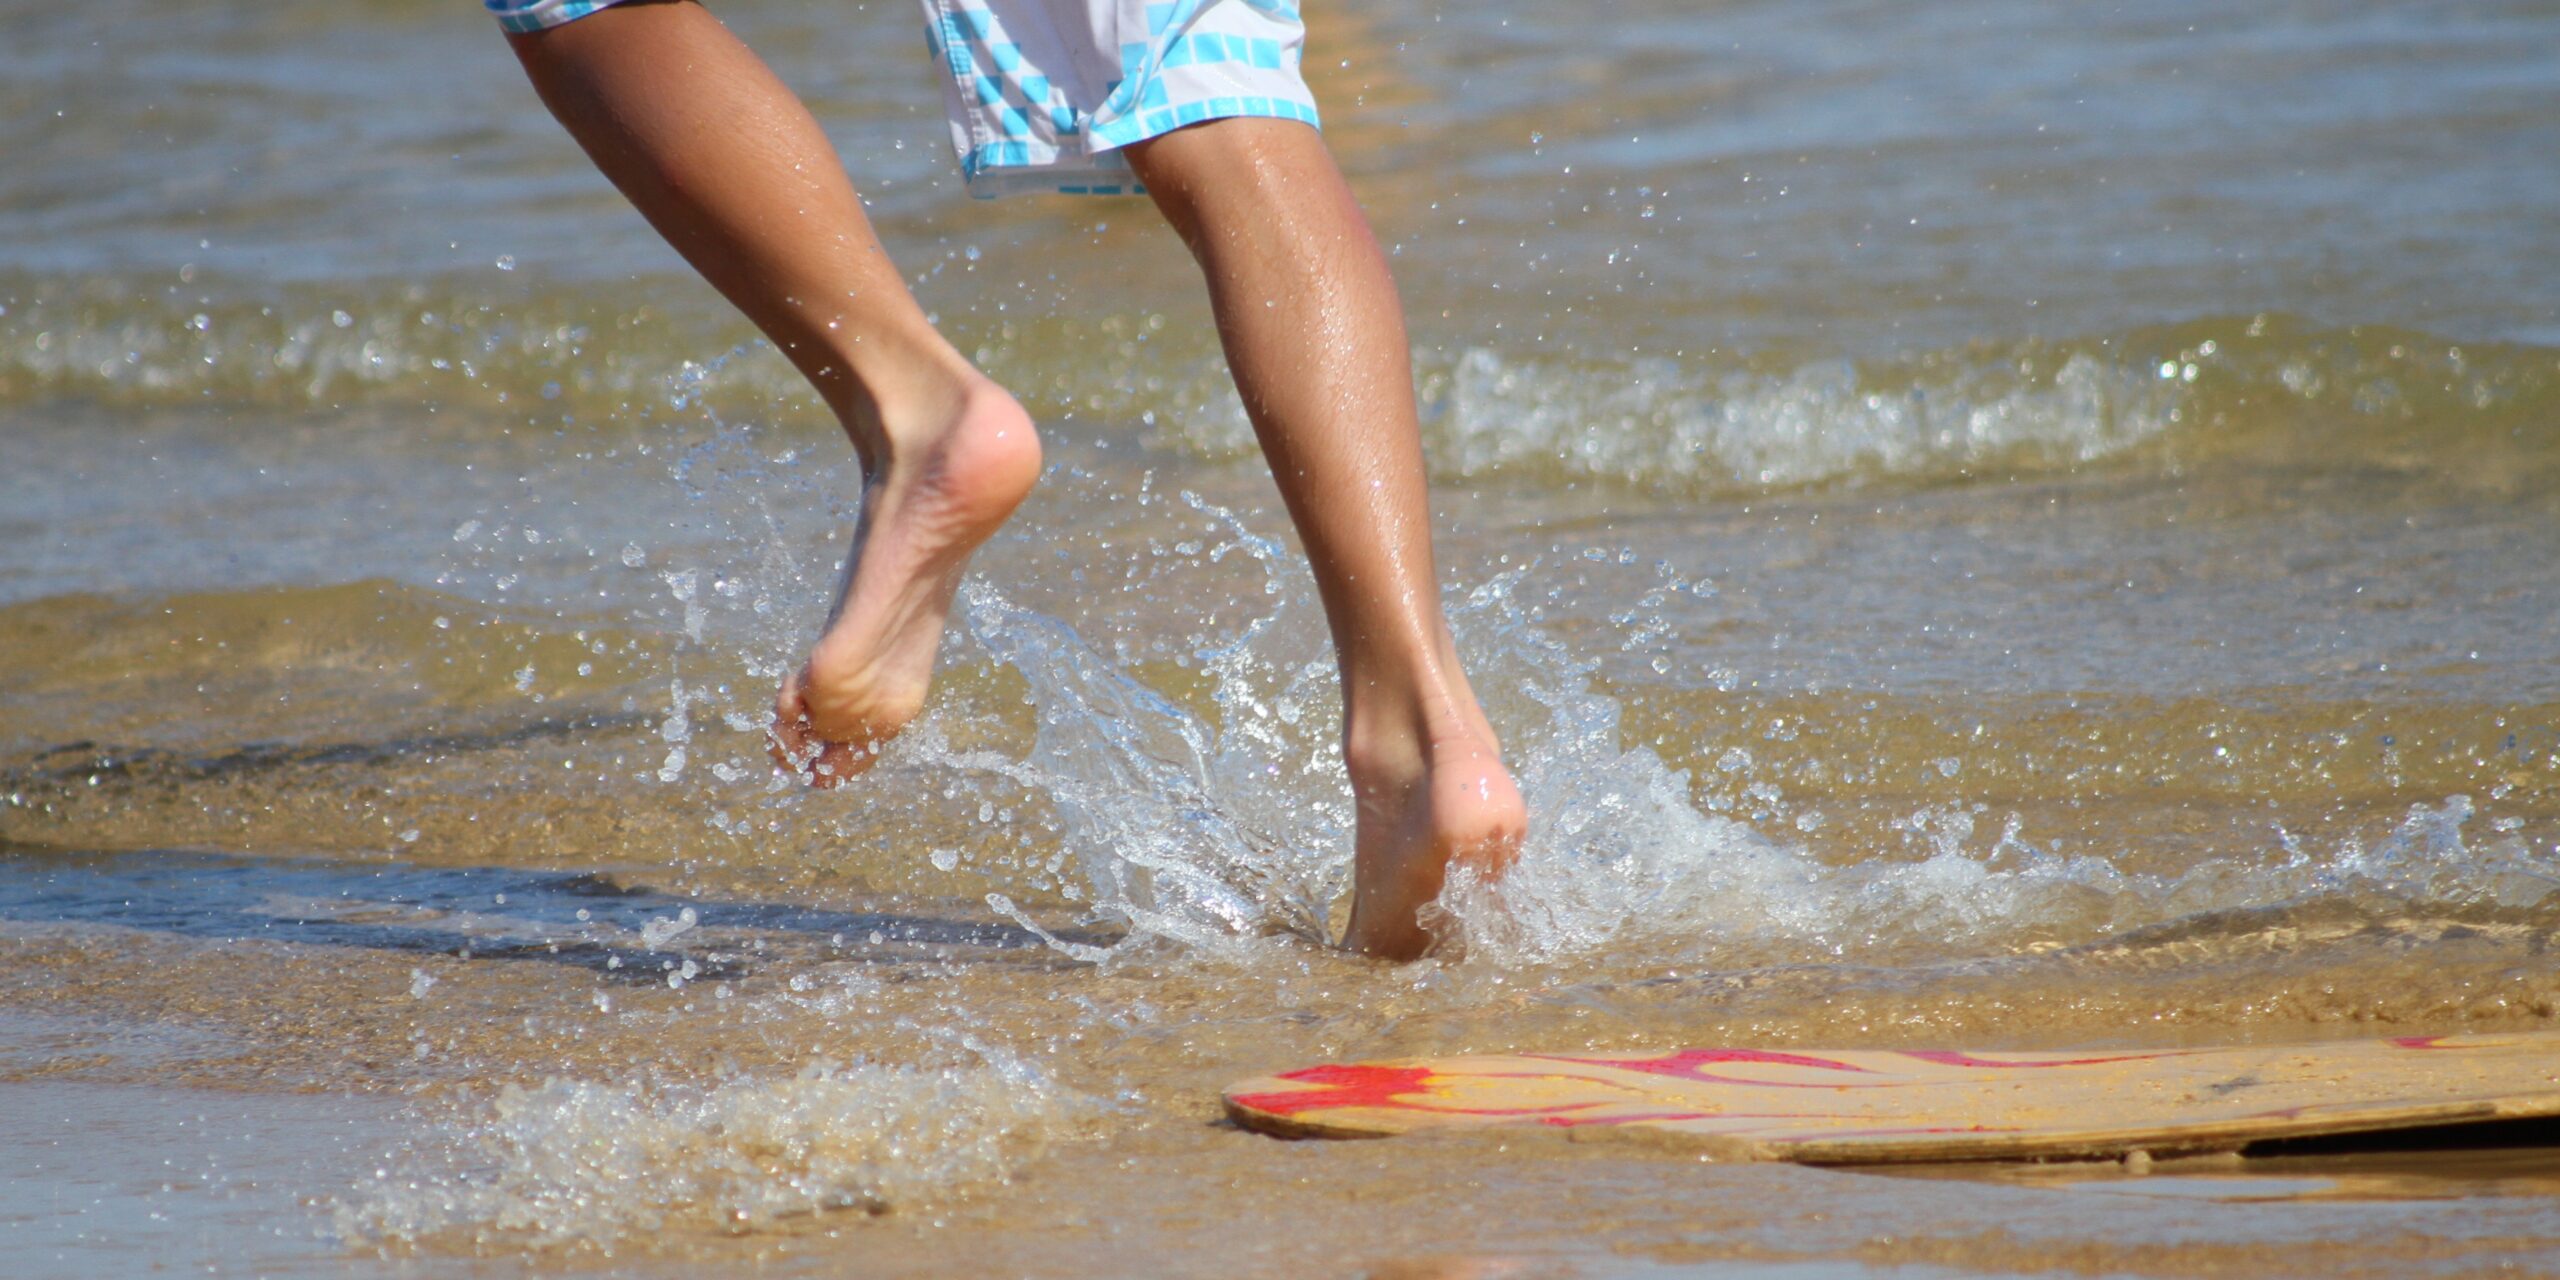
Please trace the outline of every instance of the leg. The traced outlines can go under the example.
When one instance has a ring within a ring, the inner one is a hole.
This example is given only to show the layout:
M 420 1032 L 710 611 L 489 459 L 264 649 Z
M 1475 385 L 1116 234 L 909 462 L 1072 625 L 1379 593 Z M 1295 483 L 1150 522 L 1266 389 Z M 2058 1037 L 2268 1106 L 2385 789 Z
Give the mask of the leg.
M 1184 128 L 1129 148 L 1131 165 L 1203 266 L 1228 361 L 1282 494 L 1307 547 L 1339 657 L 1345 698 L 1346 760 L 1358 805 L 1354 905 L 1346 946 L 1395 959 L 1417 957 L 1431 942 L 1415 915 L 1439 893 L 1452 860 L 1498 873 L 1516 853 L 1526 813 L 1488 724 L 1460 669 L 1441 609 L 1431 549 L 1426 486 L 1401 307 L 1384 257 L 1317 132 L 1298 122 L 1235 118 Z
M 875 237 L 838 159 L 811 115 L 762 62 L 697 3 L 632 0 L 547 31 L 508 38 L 541 97 L 601 169 L 685 258 L 748 316 L 807 377 L 838 416 L 864 466 L 860 515 L 837 601 L 801 672 L 782 687 L 774 730 L 777 757 L 825 786 L 859 771 L 921 708 L 945 616 L 969 554 L 1003 522 L 1037 479 L 1041 452 L 1027 415 L 932 329 Z

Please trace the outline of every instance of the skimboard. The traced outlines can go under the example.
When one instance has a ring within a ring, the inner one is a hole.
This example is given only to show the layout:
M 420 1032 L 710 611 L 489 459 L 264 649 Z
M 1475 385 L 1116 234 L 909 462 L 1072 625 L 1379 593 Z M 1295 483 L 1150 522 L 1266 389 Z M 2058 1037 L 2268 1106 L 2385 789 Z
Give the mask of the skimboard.
M 1227 1114 L 1246 1128 L 1288 1137 L 1362 1138 L 1501 1126 L 1618 1135 L 1696 1147 L 1719 1158 L 1841 1164 L 2111 1157 L 2140 1151 L 2162 1156 L 2229 1151 L 2261 1141 L 2560 1116 L 2560 1033 L 2403 1038 L 2279 1046 L 2064 1053 L 1703 1048 L 1660 1053 L 1513 1054 L 1321 1065 L 1240 1082 L 1224 1092 Z

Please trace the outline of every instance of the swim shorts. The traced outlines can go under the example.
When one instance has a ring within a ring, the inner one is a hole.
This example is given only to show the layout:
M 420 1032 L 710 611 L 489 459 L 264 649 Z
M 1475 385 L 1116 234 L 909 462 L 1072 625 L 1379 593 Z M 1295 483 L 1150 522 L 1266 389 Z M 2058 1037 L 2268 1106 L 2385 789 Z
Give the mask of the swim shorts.
M 1118 148 L 1200 121 L 1231 117 L 1270 117 L 1319 124 L 1318 112 L 1298 69 L 1305 35 L 1296 0 L 923 0 L 929 46 L 940 74 L 951 133 L 970 194 L 983 198 L 1029 192 L 1117 195 L 1139 190 Z M 556 26 L 593 12 L 615 0 L 483 0 L 505 29 L 522 32 Z

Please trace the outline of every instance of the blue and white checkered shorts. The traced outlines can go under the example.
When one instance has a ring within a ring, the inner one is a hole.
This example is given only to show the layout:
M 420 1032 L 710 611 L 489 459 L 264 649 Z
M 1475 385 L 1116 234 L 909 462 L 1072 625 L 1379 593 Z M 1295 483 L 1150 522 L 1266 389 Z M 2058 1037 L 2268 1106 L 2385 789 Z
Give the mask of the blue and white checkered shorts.
M 1266 117 L 1320 123 L 1315 105 L 1298 68 L 1305 34 L 1295 0 L 923 0 L 929 46 L 942 74 L 946 112 L 970 193 L 983 198 L 1026 192 L 1117 194 L 1139 190 L 1117 149 L 1188 124 L 1225 117 Z M 511 31 L 532 31 L 572 21 L 615 0 L 483 0 L 486 7 Z

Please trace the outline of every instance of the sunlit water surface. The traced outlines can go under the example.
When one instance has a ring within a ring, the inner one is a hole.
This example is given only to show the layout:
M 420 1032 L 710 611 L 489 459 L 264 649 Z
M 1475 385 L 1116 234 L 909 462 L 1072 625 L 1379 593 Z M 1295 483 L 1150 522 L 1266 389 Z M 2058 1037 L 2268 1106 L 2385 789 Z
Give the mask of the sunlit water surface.
M 1194 272 L 1143 204 L 964 200 L 906 6 L 724 5 L 819 111 L 928 308 L 1041 418 L 1053 466 L 965 587 L 927 718 L 858 786 L 813 796 L 773 776 L 760 737 L 772 687 L 819 619 L 854 512 L 852 459 L 808 396 L 583 164 L 468 5 L 32 6 L 0 13 L 0 1142 L 20 1154 L 0 1233 L 42 1275 L 225 1264 L 276 1273 L 602 1265 L 652 1275 L 759 1262 L 780 1272 L 1497 1275 L 2409 1274 L 2549 1266 L 2560 1245 L 2547 1157 L 2289 1163 L 2241 1193 L 2221 1166 L 2136 1194 L 2123 1179 L 1886 1179 L 1546 1141 L 1280 1144 L 1220 1124 L 1217 1087 L 1317 1059 L 1535 1047 L 2162 1045 L 2549 1027 L 2560 988 L 2560 250 L 2560 20 L 2542 5 L 1638 4 L 1317 11 L 1309 63 L 1335 145 L 1392 251 L 1411 312 L 1452 619 L 1535 813 L 1517 874 L 1444 903 L 1465 951 L 1399 970 L 1337 954 L 1351 822 L 1322 617 L 1216 352 Z

